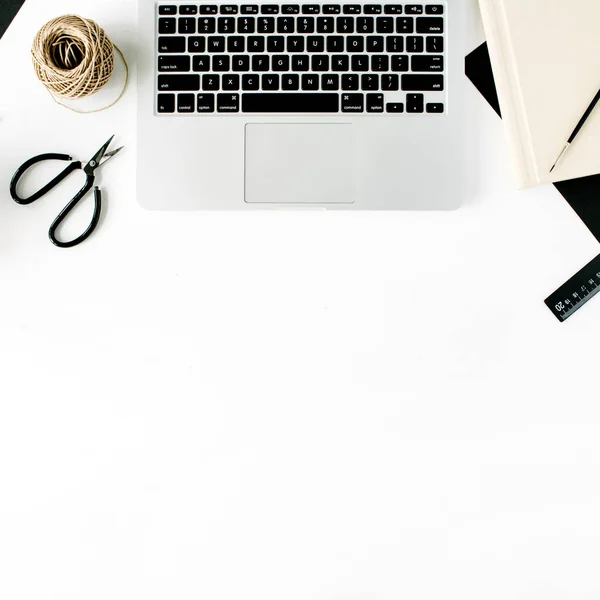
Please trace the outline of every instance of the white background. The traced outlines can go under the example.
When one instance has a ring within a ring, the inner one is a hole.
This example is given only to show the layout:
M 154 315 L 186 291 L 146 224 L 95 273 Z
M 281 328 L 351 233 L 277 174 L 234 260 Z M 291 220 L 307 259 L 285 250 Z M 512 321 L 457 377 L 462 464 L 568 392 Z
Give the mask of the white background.
M 597 599 L 600 594 L 600 424 L 598 358 L 600 303 L 596 298 L 565 324 L 558 324 L 542 300 L 598 252 L 598 244 L 553 187 L 516 193 L 499 118 L 472 89 L 473 116 L 482 144 L 472 170 L 478 192 L 455 213 L 342 213 L 338 212 L 156 213 L 142 211 L 135 199 L 135 68 L 128 94 L 118 106 L 99 115 L 79 116 L 55 105 L 34 76 L 28 53 L 34 33 L 49 18 L 72 11 L 97 20 L 135 65 L 136 5 L 130 0 L 29 0 L 0 43 L 0 597 L 4 600 L 158 599 L 249 600 L 501 600 Z M 82 173 L 31 207 L 16 206 L 7 194 L 10 177 L 22 160 L 44 151 L 67 152 L 84 161 L 113 133 L 127 148 L 99 174 L 107 205 L 102 225 L 88 242 L 73 250 L 54 249 L 45 236 L 50 222 L 82 182 Z

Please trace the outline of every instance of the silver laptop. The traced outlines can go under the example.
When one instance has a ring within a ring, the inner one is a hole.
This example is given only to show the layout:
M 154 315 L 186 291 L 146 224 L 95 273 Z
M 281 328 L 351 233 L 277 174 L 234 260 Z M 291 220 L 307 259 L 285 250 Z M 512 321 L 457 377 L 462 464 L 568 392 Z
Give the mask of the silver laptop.
M 203 3 L 139 0 L 138 199 L 148 209 L 238 209 L 312 207 L 332 209 L 454 209 L 460 205 L 466 189 L 464 74 L 465 0 L 345 4 L 281 3 Z

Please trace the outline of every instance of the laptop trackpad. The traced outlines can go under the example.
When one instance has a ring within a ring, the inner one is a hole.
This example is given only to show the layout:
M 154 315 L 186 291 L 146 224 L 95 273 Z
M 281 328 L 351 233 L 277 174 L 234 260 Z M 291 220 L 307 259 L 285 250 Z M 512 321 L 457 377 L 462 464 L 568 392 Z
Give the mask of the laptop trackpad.
M 354 157 L 352 124 L 247 124 L 245 128 L 245 202 L 250 203 L 311 204 L 352 203 L 354 199 Z

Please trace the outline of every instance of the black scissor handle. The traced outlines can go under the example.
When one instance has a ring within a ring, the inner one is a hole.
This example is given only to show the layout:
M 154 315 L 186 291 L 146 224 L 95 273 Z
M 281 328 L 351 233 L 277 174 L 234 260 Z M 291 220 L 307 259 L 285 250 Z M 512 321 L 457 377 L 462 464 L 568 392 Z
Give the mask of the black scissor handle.
M 74 171 L 82 168 L 81 162 L 72 162 L 60 173 L 53 179 L 38 191 L 26 199 L 20 198 L 17 193 L 17 186 L 19 181 L 28 169 L 37 163 L 49 160 L 71 161 L 73 159 L 67 155 L 50 153 L 40 155 L 32 158 L 24 163 L 16 172 L 11 180 L 10 189 L 10 193 L 13 200 L 19 204 L 24 205 L 30 204 L 40 198 L 52 189 Z
M 100 219 L 102 206 L 100 188 L 94 187 L 94 212 L 90 224 L 83 234 L 73 240 L 66 242 L 59 241 L 56 235 L 56 230 L 64 220 L 75 207 L 86 195 L 92 187 L 95 179 L 93 175 L 88 175 L 85 185 L 60 213 L 52 224 L 49 230 L 49 237 L 53 244 L 61 248 L 67 248 L 75 246 L 86 240 L 93 232 L 97 226 Z

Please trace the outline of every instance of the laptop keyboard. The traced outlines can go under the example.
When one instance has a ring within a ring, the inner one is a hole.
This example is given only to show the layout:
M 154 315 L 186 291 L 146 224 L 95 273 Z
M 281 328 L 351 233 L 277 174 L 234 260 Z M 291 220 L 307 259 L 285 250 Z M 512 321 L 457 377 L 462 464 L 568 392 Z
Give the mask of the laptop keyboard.
M 157 79 L 156 114 L 161 115 L 308 114 L 443 114 L 446 109 L 447 95 L 445 83 L 446 2 L 431 3 L 363 4 L 157 4 Z

